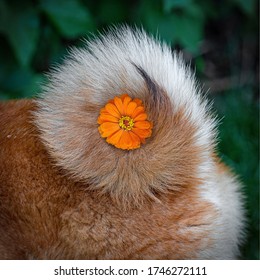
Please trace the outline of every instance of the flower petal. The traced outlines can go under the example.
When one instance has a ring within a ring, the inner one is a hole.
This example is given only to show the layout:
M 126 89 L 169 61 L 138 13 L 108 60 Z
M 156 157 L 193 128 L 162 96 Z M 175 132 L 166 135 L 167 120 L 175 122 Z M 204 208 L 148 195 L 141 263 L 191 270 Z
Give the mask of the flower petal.
M 145 138 L 150 137 L 152 132 L 151 129 L 145 129 L 135 128 L 135 126 L 132 130 L 132 132 L 136 134 L 139 138 Z
M 106 123 L 101 124 L 99 128 L 100 133 L 101 131 L 101 135 L 102 137 L 106 137 L 110 136 L 119 130 L 120 130 L 120 128 L 118 124 L 116 123 L 108 122 L 104 122 Z
M 115 97 L 114 99 L 114 103 L 118 110 L 121 115 L 125 114 L 124 113 L 124 109 L 122 99 L 118 97 Z
M 121 149 L 130 149 L 132 146 L 132 138 L 130 137 L 129 132 L 125 131 L 123 131 L 123 133 L 119 141 L 119 145 Z
M 104 114 L 103 113 L 107 114 L 108 113 L 106 109 L 105 108 L 101 108 L 103 109 L 100 109 L 100 114 Z
M 128 116 L 132 116 L 132 114 L 136 108 L 137 106 L 138 105 L 134 102 L 130 102 L 127 107 L 126 111 L 126 115 Z
M 119 119 L 115 117 L 110 114 L 106 113 L 104 113 L 100 115 L 98 119 L 98 124 L 101 124 L 105 122 L 111 122 L 118 123 Z
M 141 141 L 139 137 L 134 133 L 131 131 L 129 131 L 129 136 L 131 137 L 132 141 L 132 146 L 135 150 L 135 148 L 139 148 L 140 146 Z
M 105 108 L 109 114 L 110 113 L 112 116 L 120 118 L 121 115 L 120 114 L 117 108 L 114 104 L 109 103 L 107 104 L 106 104 Z
M 146 113 L 142 113 L 138 115 L 134 118 L 135 123 L 136 122 L 139 121 L 143 121 L 147 120 L 147 114 Z
M 126 150 L 130 150 L 134 149 L 139 148 L 142 143 L 145 143 L 145 139 L 151 136 L 153 124 L 147 120 L 147 115 L 145 112 L 144 107 L 141 100 L 136 98 L 132 100 L 133 99 L 126 94 L 122 94 L 124 95 L 114 97 L 114 99 L 109 101 L 105 106 L 105 107 L 100 110 L 100 114 L 98 120 L 99 125 L 98 129 L 102 137 L 106 138 L 107 143 L 111 144 L 118 148 Z M 124 126 L 120 125 L 122 119 Z M 130 123 L 132 122 L 133 126 Z
M 122 99 L 123 102 L 125 98 L 125 97 L 129 97 L 128 94 L 123 94 L 121 96 L 120 94 L 120 98 Z M 130 99 L 131 99 L 131 98 L 130 97 Z
M 136 98 L 132 100 L 134 101 L 133 102 L 137 103 L 138 106 L 141 106 L 142 105 L 142 101 L 140 99 Z
M 128 95 L 125 94 L 121 96 L 121 97 L 123 101 L 123 105 L 124 111 L 123 109 L 123 114 L 126 115 L 127 108 L 129 103 L 130 103 L 131 99 Z
M 112 99 L 107 102 L 108 103 L 114 104 L 114 99 Z
M 142 106 L 138 106 L 134 111 L 131 116 L 133 119 L 137 116 L 142 113 L 144 113 L 144 107 Z
M 149 129 L 151 127 L 151 123 L 147 121 L 135 121 L 134 126 L 134 127 L 142 129 Z
M 123 133 L 123 129 L 122 131 L 121 129 L 115 133 L 107 138 L 106 141 L 111 144 L 117 146 L 121 137 Z

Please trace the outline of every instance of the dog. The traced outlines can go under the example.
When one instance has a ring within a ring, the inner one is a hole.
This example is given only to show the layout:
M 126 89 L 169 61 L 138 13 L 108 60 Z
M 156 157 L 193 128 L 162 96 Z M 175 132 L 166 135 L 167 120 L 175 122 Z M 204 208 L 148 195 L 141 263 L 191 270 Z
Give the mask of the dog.
M 124 26 L 112 29 L 103 35 L 88 41 L 82 49 L 73 49 L 62 65 L 50 71 L 49 80 L 37 98 L 28 100 L 17 100 L 0 103 L 0 259 L 201 259 L 235 259 L 239 257 L 239 248 L 244 238 L 245 219 L 244 202 L 240 184 L 235 175 L 221 162 L 216 153 L 217 119 L 211 112 L 211 106 L 206 99 L 191 70 L 185 64 L 182 56 L 149 35 L 143 30 Z

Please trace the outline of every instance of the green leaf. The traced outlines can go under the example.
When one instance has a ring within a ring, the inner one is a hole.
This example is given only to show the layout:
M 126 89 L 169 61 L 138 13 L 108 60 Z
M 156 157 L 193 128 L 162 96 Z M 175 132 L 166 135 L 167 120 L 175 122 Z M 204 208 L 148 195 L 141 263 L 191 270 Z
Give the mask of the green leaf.
M 190 16 L 181 15 L 181 16 L 177 18 L 176 16 L 175 21 L 175 25 L 178 26 L 178 38 L 180 43 L 189 51 L 193 53 L 195 53 L 198 51 L 199 47 L 200 44 L 203 39 L 203 29 L 204 27 L 201 21 L 198 21 L 197 18 L 189 17 Z
M 4 1 L 0 1 L 0 32 L 3 33 L 4 33 L 5 29 L 6 29 L 7 21 L 7 7 Z
M 255 12 L 256 6 L 256 1 L 254 0 L 233 0 L 233 2 L 237 4 L 240 8 L 242 10 L 243 10 L 246 14 L 251 15 Z
M 74 39 L 81 35 L 86 34 L 86 31 L 93 30 L 94 26 L 93 20 L 87 8 L 83 5 L 82 5 L 80 1 L 76 0 L 65 0 L 67 1 L 59 0 L 41 0 L 41 8 L 47 15 L 52 22 L 54 26 L 58 29 L 59 33 L 67 38 Z
M 0 92 L 0 101 L 3 100 L 8 100 L 9 99 L 9 95 L 8 94 L 1 91 Z
M 30 97 L 35 96 L 40 90 L 41 85 L 45 80 L 45 78 L 43 74 L 37 74 L 32 71 L 33 70 L 22 68 L 17 68 L 17 69 L 11 72 L 2 83 L 1 87 L 4 92 L 8 92 L 11 93 L 13 98 Z
M 38 42 L 39 32 L 39 20 L 38 15 L 36 10 L 32 8 L 25 8 L 27 7 L 20 8 L 17 5 L 16 9 L 11 9 L 5 4 L 3 14 L 4 12 L 3 18 L 1 13 L 1 17 L 2 31 L 7 37 L 10 44 L 19 62 L 23 66 L 27 66 L 30 62 L 35 51 Z
M 205 63 L 204 59 L 200 56 L 196 58 L 195 61 L 196 68 L 196 72 L 202 73 L 204 71 L 205 67 Z
M 192 4 L 193 0 L 163 0 L 163 8 L 166 13 L 170 12 L 172 9 L 177 8 L 190 8 L 188 7 Z
M 151 3 L 149 0 L 145 0 L 140 3 L 139 10 L 138 8 L 137 13 L 138 21 L 142 22 L 142 25 L 144 25 L 145 29 L 156 36 L 159 34 L 160 38 L 164 40 L 168 43 L 174 43 L 175 41 L 175 31 L 173 19 L 174 15 L 170 14 L 163 14 L 163 13 L 158 2 L 154 1 L 151 5 Z
M 152 5 L 150 1 L 144 0 L 139 8 L 140 20 L 149 31 L 156 34 L 160 34 L 161 38 L 165 40 L 169 43 L 178 43 L 188 51 L 193 53 L 197 53 L 199 49 L 199 45 L 203 38 L 205 17 L 203 14 L 195 4 L 190 5 L 189 9 L 181 11 L 173 11 L 168 14 L 164 14 L 157 3 L 153 2 Z
M 125 21 L 129 12 L 127 5 L 126 4 L 128 3 L 120 0 L 114 0 L 106 1 L 108 0 L 105 0 L 101 1 L 98 14 L 98 19 L 99 17 L 100 21 L 108 24 L 112 22 L 114 23 L 116 22 L 120 22 Z

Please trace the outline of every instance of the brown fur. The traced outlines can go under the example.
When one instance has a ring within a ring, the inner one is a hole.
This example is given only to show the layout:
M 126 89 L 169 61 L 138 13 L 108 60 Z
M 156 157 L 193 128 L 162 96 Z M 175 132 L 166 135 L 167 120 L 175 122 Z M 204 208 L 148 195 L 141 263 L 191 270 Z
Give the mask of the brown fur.
M 86 48 L 74 50 L 61 66 L 51 71 L 48 82 L 42 89 L 40 97 L 36 100 L 23 100 L 0 103 L 0 258 L 5 259 L 196 259 L 201 258 L 230 259 L 238 257 L 244 227 L 243 201 L 240 191 L 240 186 L 235 177 L 226 171 L 214 154 L 216 121 L 210 114 L 207 102 L 203 99 L 194 77 L 178 55 L 166 46 L 150 38 L 142 31 L 122 27 L 86 44 Z M 111 98 L 126 93 L 131 97 L 142 99 L 149 121 L 153 123 L 153 133 L 139 149 L 125 151 L 108 144 L 99 134 L 97 121 L 100 111 Z
M 213 241 L 206 235 L 214 230 L 211 226 L 211 222 L 217 214 L 211 205 L 200 198 L 196 187 L 199 181 L 195 176 L 195 167 L 199 160 L 197 150 L 192 150 L 192 146 L 186 144 L 187 150 L 181 151 L 177 148 L 179 143 L 190 143 L 192 128 L 185 120 L 179 121 L 182 111 L 177 112 L 172 119 L 176 128 L 175 132 L 165 130 L 160 132 L 159 128 L 156 134 L 167 134 L 186 135 L 185 140 L 180 138 L 175 145 L 176 158 L 175 163 L 177 167 L 174 176 L 177 188 L 172 192 L 155 194 L 159 201 L 146 201 L 139 207 L 130 207 L 125 211 L 123 205 L 113 200 L 113 190 L 100 194 L 100 190 L 87 185 L 85 181 L 77 181 L 63 168 L 57 167 L 52 152 L 48 151 L 40 139 L 38 130 L 33 123 L 33 117 L 36 107 L 32 100 L 21 100 L 0 104 L 0 259 L 23 259 L 27 258 L 38 259 L 189 259 L 196 258 L 198 249 L 202 250 L 207 248 Z M 155 157 L 149 166 L 150 174 L 160 171 L 160 162 Z M 147 170 L 141 169 L 147 180 L 152 180 Z M 159 136 L 150 140 L 155 142 L 160 140 Z M 165 154 L 169 152 L 166 147 L 162 147 L 166 151 L 160 150 Z M 122 170 L 129 170 L 129 166 L 122 166 Z M 107 145 L 107 152 L 111 152 L 111 147 Z M 123 151 L 113 149 L 117 154 Z M 134 182 L 128 188 L 135 188 Z M 178 189 L 178 184 L 185 187 Z M 130 163 L 132 156 L 128 154 Z M 92 160 L 93 164 L 100 164 Z M 75 122 L 81 122 L 78 118 Z M 73 141 L 70 145 L 76 145 Z
M 73 177 L 75 181 L 80 181 L 89 185 L 89 189 L 97 190 L 101 193 L 109 193 L 112 199 L 120 203 L 126 208 L 133 205 L 138 206 L 148 199 L 155 199 L 158 192 L 178 191 L 182 187 L 196 184 L 202 179 L 198 177 L 198 167 L 203 161 L 202 151 L 213 148 L 213 142 L 210 147 L 205 145 L 201 147 L 196 144 L 195 135 L 197 129 L 191 122 L 185 114 L 185 110 L 174 108 L 168 96 L 163 89 L 150 79 L 144 71 L 139 69 L 144 80 L 143 86 L 138 92 L 134 92 L 127 88 L 121 89 L 120 93 L 127 93 L 133 97 L 138 96 L 143 100 L 149 120 L 154 124 L 152 135 L 140 149 L 126 152 L 109 145 L 99 136 L 97 120 L 100 110 L 106 103 L 97 104 L 91 101 L 93 93 L 89 90 L 80 92 L 79 96 L 84 96 L 84 102 L 80 102 L 75 98 L 71 98 L 61 105 L 57 102 L 60 107 L 55 113 L 51 112 L 53 101 L 44 98 L 43 103 L 39 102 L 39 108 L 35 114 L 36 118 L 36 123 L 42 132 L 40 136 L 50 153 L 56 164 L 67 171 L 69 175 Z M 62 98 L 66 100 L 66 95 Z

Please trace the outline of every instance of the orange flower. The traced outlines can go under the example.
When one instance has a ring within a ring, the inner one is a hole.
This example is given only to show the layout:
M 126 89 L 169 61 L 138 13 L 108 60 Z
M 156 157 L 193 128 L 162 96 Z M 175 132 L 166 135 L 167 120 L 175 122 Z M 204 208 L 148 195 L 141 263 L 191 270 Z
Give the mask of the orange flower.
M 152 124 L 147 119 L 147 114 L 146 114 L 141 100 L 136 98 L 132 100 L 127 94 L 120 95 L 122 96 L 117 96 L 106 104 L 105 107 L 100 110 L 100 115 L 98 119 L 99 131 L 102 137 L 105 138 L 108 143 L 113 145 L 118 148 L 122 149 L 127 150 L 135 149 L 140 147 L 141 143 L 145 143 L 145 139 L 151 136 L 152 130 Z

